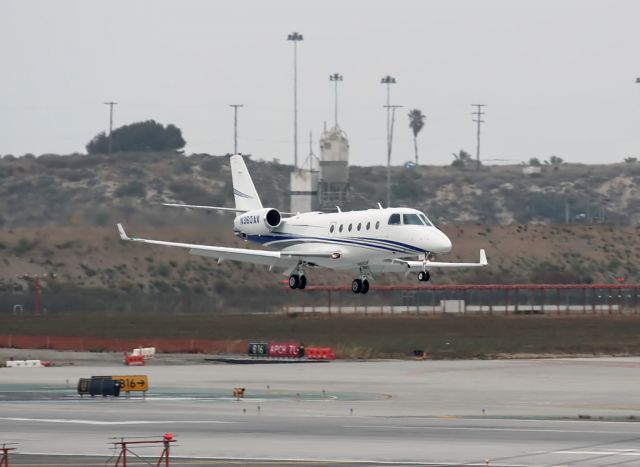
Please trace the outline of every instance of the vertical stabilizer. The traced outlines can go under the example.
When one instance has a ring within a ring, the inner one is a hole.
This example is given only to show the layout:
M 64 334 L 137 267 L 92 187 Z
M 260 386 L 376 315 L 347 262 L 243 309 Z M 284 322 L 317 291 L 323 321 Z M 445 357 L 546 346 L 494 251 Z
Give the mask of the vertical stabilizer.
M 236 209 L 249 211 L 263 208 L 259 197 L 242 156 L 237 154 L 230 157 L 230 162 L 234 195 Z

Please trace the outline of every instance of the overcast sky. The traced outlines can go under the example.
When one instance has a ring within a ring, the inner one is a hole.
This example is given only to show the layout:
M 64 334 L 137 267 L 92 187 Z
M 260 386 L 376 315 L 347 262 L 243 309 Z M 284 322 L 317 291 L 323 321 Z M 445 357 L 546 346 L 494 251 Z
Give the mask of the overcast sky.
M 634 82 L 640 74 L 640 1 L 605 0 L 415 0 L 230 0 L 107 0 L 1 0 L 0 9 L 0 154 L 85 152 L 84 146 L 95 134 L 108 128 L 108 108 L 102 102 L 116 100 L 114 127 L 148 118 L 180 127 L 188 143 L 185 151 L 223 154 L 233 150 L 233 111 L 227 104 L 245 104 L 239 115 L 239 150 L 259 158 L 293 162 L 293 49 L 286 35 L 296 30 L 305 36 L 299 47 L 299 154 L 302 161 L 309 152 L 309 131 L 314 132 L 315 148 L 324 123 L 333 124 L 333 88 L 328 76 L 336 71 L 345 77 L 340 86 L 340 124 L 350 137 L 352 164 L 385 164 L 385 90 L 379 79 L 388 73 L 397 79 L 391 94 L 392 103 L 404 106 L 397 115 L 393 159 L 398 164 L 413 158 L 412 136 L 406 114 L 411 107 L 421 109 L 428 119 L 418 138 L 422 163 L 449 164 L 452 152 L 464 149 L 475 154 L 475 130 L 470 103 L 487 103 L 482 145 L 482 158 L 519 160 L 556 155 L 572 162 L 603 163 L 640 155 L 640 85 Z

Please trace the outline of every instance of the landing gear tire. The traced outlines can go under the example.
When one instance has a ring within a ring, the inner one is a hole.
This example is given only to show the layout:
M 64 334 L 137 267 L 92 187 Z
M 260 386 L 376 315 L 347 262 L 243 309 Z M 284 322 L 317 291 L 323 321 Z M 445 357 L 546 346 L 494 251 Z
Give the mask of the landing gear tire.
M 369 281 L 365 279 L 362 282 L 362 287 L 360 291 L 360 293 L 365 294 L 369 291 Z
M 291 289 L 303 289 L 306 287 L 307 281 L 305 276 L 303 275 L 292 274 L 289 278 L 288 282 Z
M 420 271 L 418 275 L 418 280 L 421 282 L 425 282 L 429 281 L 430 277 L 430 273 L 427 271 Z
M 352 283 L 352 292 L 357 294 L 361 292 L 363 287 L 363 283 L 361 279 L 354 279 Z

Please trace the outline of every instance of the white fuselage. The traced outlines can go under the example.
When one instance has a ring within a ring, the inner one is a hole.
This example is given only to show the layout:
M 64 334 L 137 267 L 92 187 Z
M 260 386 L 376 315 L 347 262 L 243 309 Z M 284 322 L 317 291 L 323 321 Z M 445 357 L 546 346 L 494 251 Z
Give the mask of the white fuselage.
M 310 212 L 283 219 L 279 226 L 267 234 L 260 235 L 248 233 L 241 222 L 242 214 L 235 219 L 235 234 L 246 240 L 259 243 L 277 250 L 315 253 L 319 251 L 340 253 L 336 258 L 319 258 L 312 262 L 320 266 L 336 269 L 352 268 L 358 265 L 366 265 L 384 269 L 384 265 L 395 259 L 423 257 L 427 253 L 437 254 L 446 253 L 451 250 L 451 242 L 447 236 L 433 225 L 419 210 L 406 208 L 388 208 L 332 213 Z

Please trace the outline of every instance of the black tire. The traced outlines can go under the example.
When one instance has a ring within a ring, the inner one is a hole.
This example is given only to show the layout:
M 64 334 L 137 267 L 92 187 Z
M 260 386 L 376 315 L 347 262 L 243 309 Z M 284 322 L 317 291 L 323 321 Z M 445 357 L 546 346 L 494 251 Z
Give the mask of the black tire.
M 303 289 L 306 287 L 307 281 L 306 276 L 302 275 L 300 275 L 299 278 L 298 289 Z
M 369 291 L 369 287 L 370 287 L 369 281 L 365 279 L 365 280 L 362 281 L 362 287 L 360 291 L 360 293 L 365 294 Z
M 289 277 L 289 278 L 288 282 L 291 289 L 297 289 L 299 286 L 299 278 L 297 275 L 293 274 Z
M 360 292 L 362 289 L 362 281 L 359 279 L 355 279 L 352 283 L 352 292 L 355 293 L 360 293 Z
M 428 271 L 420 271 L 418 275 L 418 280 L 422 282 L 426 282 L 429 281 L 430 277 L 430 275 Z

